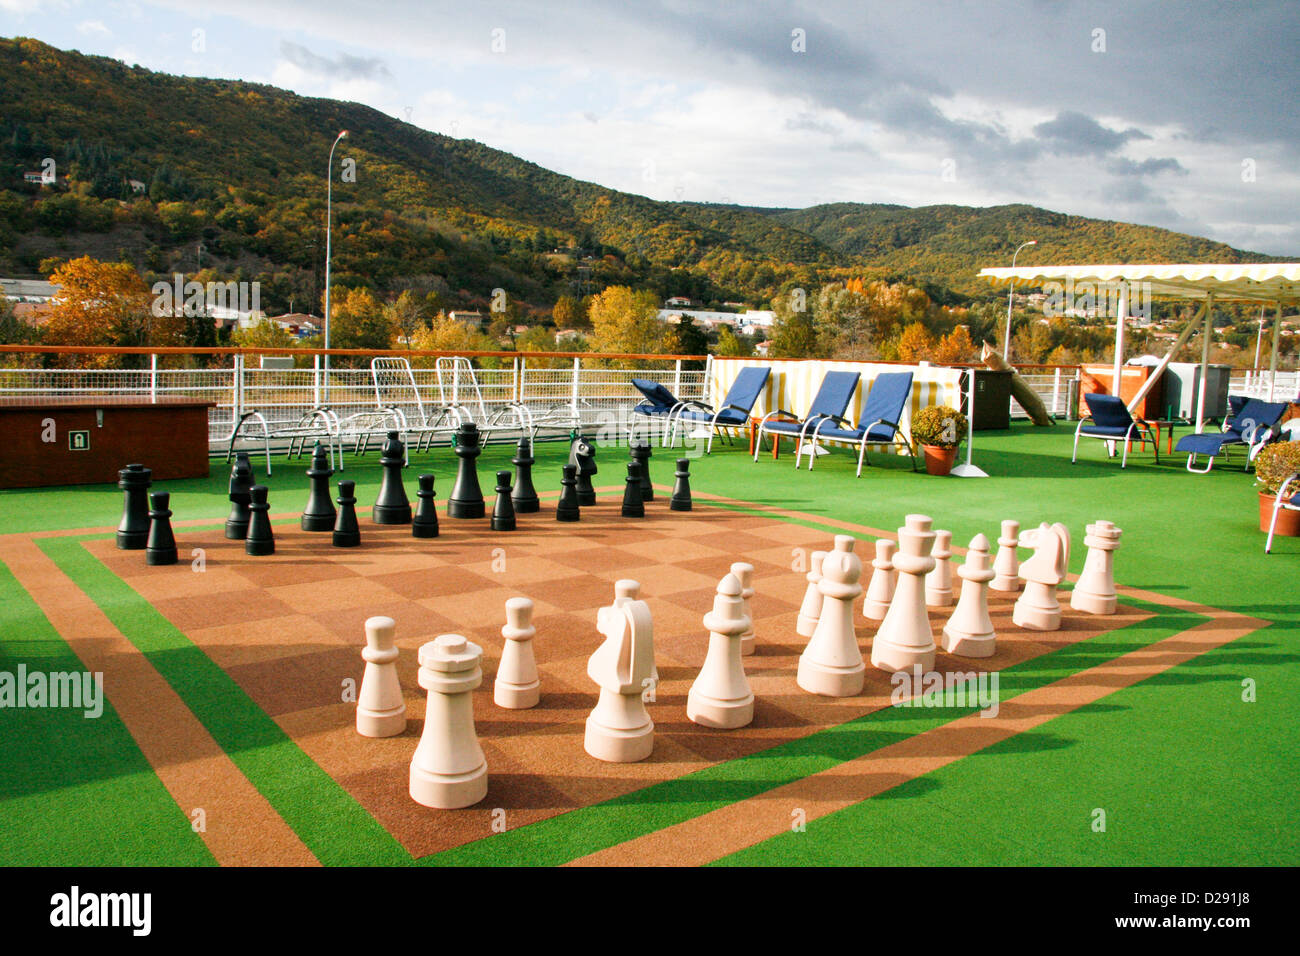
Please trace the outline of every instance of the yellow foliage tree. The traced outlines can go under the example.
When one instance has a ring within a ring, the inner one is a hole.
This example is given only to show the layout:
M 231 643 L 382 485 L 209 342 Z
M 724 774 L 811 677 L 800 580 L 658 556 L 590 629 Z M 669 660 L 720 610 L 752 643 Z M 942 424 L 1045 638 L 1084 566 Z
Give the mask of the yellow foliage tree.
M 905 362 L 915 362 L 931 359 L 932 353 L 935 347 L 935 342 L 930 332 L 919 322 L 914 322 L 903 329 L 898 341 L 897 348 L 898 360 Z
M 662 352 L 664 330 L 658 319 L 658 300 L 651 291 L 636 291 L 624 286 L 610 286 L 592 300 L 588 314 L 592 326 L 591 347 L 593 352 L 644 354 Z
M 439 313 L 428 329 L 418 328 L 411 338 L 410 347 L 414 350 L 432 350 L 459 353 L 470 351 L 494 351 L 497 347 L 477 327 L 463 321 L 450 319 L 445 313 Z M 418 367 L 432 367 L 435 363 L 435 357 L 417 356 L 412 359 L 412 364 Z
M 150 310 L 151 298 L 148 288 L 134 267 L 127 263 L 106 263 L 85 256 L 60 265 L 48 279 L 60 289 L 51 307 L 45 331 L 45 341 L 51 344 L 81 346 L 143 345 L 156 344 L 155 338 L 166 339 L 180 323 L 174 316 L 154 317 Z M 75 366 L 107 366 L 115 363 L 113 356 L 63 356 L 61 364 Z
M 941 338 L 933 350 L 933 360 L 941 364 L 954 364 L 971 362 L 975 358 L 976 348 L 966 325 L 956 325 L 951 332 Z

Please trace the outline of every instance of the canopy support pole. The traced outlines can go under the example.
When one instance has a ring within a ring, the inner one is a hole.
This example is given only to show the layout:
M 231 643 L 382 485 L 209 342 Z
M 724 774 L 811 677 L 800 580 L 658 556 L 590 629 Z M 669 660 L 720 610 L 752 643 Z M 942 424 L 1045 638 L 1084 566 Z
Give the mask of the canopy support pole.
M 1213 328 L 1212 321 L 1212 314 L 1214 298 L 1213 293 L 1208 293 L 1206 299 L 1204 322 L 1204 338 L 1202 344 L 1202 353 L 1197 403 L 1196 434 L 1203 433 L 1204 423 L 1205 402 L 1207 393 L 1209 354 Z
M 951 474 L 958 477 L 988 477 L 988 473 L 973 464 L 973 447 L 974 413 L 976 397 L 975 378 L 975 369 L 973 366 L 967 370 L 968 385 L 967 394 L 967 414 L 968 422 L 966 462 L 951 469 Z
M 1202 303 L 1201 310 L 1187 324 L 1178 338 L 1158 365 L 1127 406 L 1130 413 L 1137 408 L 1147 393 L 1151 390 L 1162 375 L 1178 350 L 1184 346 L 1198 327 L 1206 309 L 1206 304 Z
M 1128 306 L 1129 286 L 1127 282 L 1120 283 L 1116 322 L 1116 337 L 1113 367 L 1113 383 L 1112 394 L 1118 398 L 1122 393 L 1121 373 L 1124 362 L 1123 358 L 1125 322 Z
M 1280 330 L 1283 309 L 1281 299 L 1275 303 L 1276 309 L 1272 333 L 1272 343 L 1268 397 L 1268 402 L 1273 402 L 1275 393 L 1275 383 L 1277 371 Z

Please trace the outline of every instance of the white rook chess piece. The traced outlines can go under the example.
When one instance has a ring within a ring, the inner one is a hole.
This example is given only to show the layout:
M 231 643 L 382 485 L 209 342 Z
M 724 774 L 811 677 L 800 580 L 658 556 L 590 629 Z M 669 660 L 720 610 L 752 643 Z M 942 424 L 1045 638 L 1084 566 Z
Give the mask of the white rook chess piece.
M 956 571 L 963 581 L 957 606 L 942 631 L 941 643 L 944 650 L 961 657 L 980 658 L 993 655 L 996 650 L 996 637 L 987 607 L 987 588 L 995 573 L 992 569 L 989 551 L 990 543 L 983 534 L 978 534 L 970 543 L 965 563 Z
M 1001 535 L 998 540 L 999 547 L 994 564 L 995 576 L 990 584 L 990 590 L 1006 593 L 1014 593 L 1020 591 L 1019 562 L 1017 548 L 1019 541 L 1020 523 L 1013 520 L 1003 520 L 1001 524 Z
M 473 713 L 472 691 L 482 684 L 481 648 L 460 635 L 445 634 L 421 646 L 419 653 L 419 684 L 429 692 L 423 732 L 411 763 L 409 787 L 410 796 L 421 805 L 442 809 L 454 809 L 473 805 L 486 797 L 488 781 L 486 762 L 476 736 Z
M 853 552 L 856 539 L 847 535 L 835 535 L 834 550 L 826 554 L 822 564 L 822 576 L 817 585 L 823 597 L 821 613 L 816 629 L 799 660 L 797 675 L 797 686 L 811 693 L 835 697 L 851 696 L 860 692 L 864 683 L 865 668 L 854 630 L 853 606 L 862 589 L 860 582 L 862 567 L 861 561 Z
M 1044 523 L 1038 528 L 1021 536 L 1025 543 L 1034 548 L 1034 554 L 1022 564 L 1020 573 L 1025 582 L 1024 592 L 1016 601 L 1013 612 L 1013 621 L 1017 626 L 1031 630 L 1048 631 L 1059 629 L 1061 622 L 1061 610 L 1057 596 L 1057 589 L 1067 574 L 1070 542 L 1068 529 L 1060 523 L 1050 526 Z
M 877 539 L 875 546 L 875 557 L 872 562 L 873 572 L 864 598 L 863 613 L 866 618 L 877 621 L 884 620 L 895 591 L 897 576 L 892 560 L 898 545 L 890 539 Z
M 825 551 L 812 551 L 810 558 L 810 568 L 805 576 L 808 583 L 797 619 L 796 633 L 801 636 L 811 638 L 816 629 L 822 607 L 822 595 L 816 584 L 821 580 L 823 562 L 826 556 Z
M 1084 542 L 1088 549 L 1083 570 L 1071 594 L 1070 604 L 1072 608 L 1091 614 L 1108 615 L 1115 613 L 1117 601 L 1113 571 L 1114 551 L 1118 548 L 1122 531 L 1109 521 L 1101 520 L 1087 527 Z
M 742 589 L 743 614 L 749 622 L 749 627 L 741 637 L 740 645 L 742 656 L 754 655 L 756 646 L 751 601 L 755 592 L 753 584 L 754 567 L 748 563 L 738 562 L 731 565 L 730 572 L 740 582 Z
M 361 652 L 366 663 L 358 696 L 356 714 L 356 729 L 361 735 L 369 737 L 389 737 L 403 733 L 406 726 L 406 707 L 396 668 L 399 651 L 394 645 L 395 623 L 393 618 L 379 616 L 368 618 L 365 622 L 366 647 Z
M 944 530 L 935 530 L 935 543 L 931 553 L 935 560 L 935 568 L 926 575 L 925 582 L 926 605 L 930 607 L 951 607 L 954 601 L 951 561 L 951 546 L 952 532 Z
M 899 548 L 894 558 L 898 579 L 891 605 L 873 640 L 871 662 L 876 667 L 889 672 L 910 671 L 919 665 L 923 674 L 933 670 L 936 651 L 925 602 L 924 576 L 934 568 L 935 560 L 930 554 L 935 538 L 931 518 L 917 513 L 905 516 L 905 526 L 898 531 Z
M 641 585 L 637 581 L 630 579 L 620 579 L 615 582 L 615 598 L 613 602 L 613 606 L 621 606 L 629 602 L 640 600 L 640 593 Z M 651 672 L 650 679 L 656 687 L 660 679 L 655 656 L 652 634 L 648 636 Z
M 584 748 L 592 757 L 609 762 L 634 762 L 648 757 L 653 749 L 653 725 L 643 701 L 643 689 L 652 676 L 652 622 L 648 604 L 639 600 L 628 600 L 598 610 L 598 628 L 606 638 L 589 659 L 587 673 L 600 689 L 599 701 L 586 722 Z
M 725 576 L 718 585 L 713 608 L 702 620 L 710 635 L 705 663 L 688 693 L 687 714 L 690 720 L 703 726 L 724 729 L 733 729 L 748 725 L 753 719 L 754 697 L 745 674 L 740 643 L 750 623 L 744 607 L 742 582 L 732 573 Z
M 533 646 L 536 629 L 531 622 L 534 606 L 531 600 L 524 597 L 514 597 L 505 602 L 507 622 L 500 630 L 505 642 L 494 685 L 494 701 L 498 706 L 509 709 L 528 709 L 538 704 L 540 683 Z

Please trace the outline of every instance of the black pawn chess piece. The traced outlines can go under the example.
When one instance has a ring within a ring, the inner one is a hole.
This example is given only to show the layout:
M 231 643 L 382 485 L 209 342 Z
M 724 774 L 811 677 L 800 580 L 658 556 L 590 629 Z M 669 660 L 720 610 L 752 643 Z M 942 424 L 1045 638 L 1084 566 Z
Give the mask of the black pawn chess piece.
M 579 435 L 571 447 L 571 453 L 576 459 L 575 464 L 577 468 L 577 490 L 580 506 L 591 506 L 597 503 L 596 493 L 593 486 L 592 477 L 598 470 L 595 461 L 595 449 L 591 442 Z
M 241 540 L 246 539 L 250 517 L 249 506 L 250 497 L 249 492 L 254 483 L 252 467 L 246 452 L 238 452 L 232 469 L 228 487 L 228 497 L 232 503 L 230 513 L 225 526 L 225 538 L 233 540 Z
M 431 474 L 418 475 L 417 505 L 412 521 L 412 536 L 418 538 L 433 538 L 439 536 L 439 526 L 434 497 L 435 476 Z
M 403 483 L 402 472 L 405 462 L 405 448 L 396 430 L 388 432 L 382 451 L 380 463 L 384 471 L 378 496 L 372 511 L 372 519 L 376 524 L 385 525 L 409 524 L 412 520 L 412 512 Z
M 512 458 L 512 463 L 515 467 L 515 480 L 512 496 L 512 502 L 517 513 L 535 513 L 540 511 L 540 502 L 534 486 L 531 473 L 535 460 L 532 454 L 532 443 L 528 437 L 519 438 L 516 457 Z
M 481 454 L 480 437 L 477 425 L 473 422 L 463 422 L 458 428 L 455 435 L 455 452 L 459 460 L 456 480 L 448 501 L 447 514 L 453 518 L 482 518 L 485 514 L 485 503 L 476 470 L 476 459 Z
M 567 464 L 562 467 L 561 492 L 556 508 L 556 521 L 562 521 L 571 522 L 580 520 L 580 507 L 576 488 L 577 480 L 576 475 L 577 469 L 576 465 Z
M 644 500 L 642 496 L 641 479 L 641 463 L 634 460 L 627 463 L 627 474 L 621 513 L 623 517 L 644 518 L 645 514 Z
M 309 499 L 301 519 L 301 529 L 310 532 L 331 532 L 336 520 L 335 506 L 330 496 L 330 479 L 334 473 L 329 461 L 328 452 L 316 441 L 313 451 L 311 465 L 306 472 L 311 481 Z
M 670 511 L 692 511 L 692 500 L 689 479 L 689 459 L 679 458 L 676 462 L 675 482 L 670 502 Z
M 150 508 L 148 515 L 150 522 L 146 552 L 146 563 L 153 566 L 172 565 L 178 563 L 178 552 L 170 521 L 173 512 L 169 508 L 169 492 L 162 491 L 150 494 Z
M 146 548 L 151 528 L 148 489 L 151 485 L 151 470 L 140 464 L 130 464 L 118 471 L 119 477 L 118 487 L 124 492 L 123 515 L 116 533 L 116 548 L 124 550 L 138 550 Z
M 264 556 L 273 554 L 275 550 L 274 538 L 269 516 L 268 487 L 261 485 L 254 485 L 250 490 L 250 520 L 246 541 L 246 554 L 254 556 Z
M 337 517 L 332 536 L 333 547 L 356 547 L 360 545 L 361 539 L 356 511 L 355 482 L 350 480 L 343 480 L 338 483 L 339 492 Z
M 491 520 L 491 527 L 493 531 L 512 531 L 517 529 L 516 515 L 511 497 L 510 471 L 498 471 L 496 475 L 497 481 L 495 502 Z
M 639 472 L 640 489 L 643 502 L 655 499 L 651 480 L 649 462 L 651 455 L 651 446 L 645 442 L 641 442 L 632 446 L 630 451 L 633 459 L 640 465 Z

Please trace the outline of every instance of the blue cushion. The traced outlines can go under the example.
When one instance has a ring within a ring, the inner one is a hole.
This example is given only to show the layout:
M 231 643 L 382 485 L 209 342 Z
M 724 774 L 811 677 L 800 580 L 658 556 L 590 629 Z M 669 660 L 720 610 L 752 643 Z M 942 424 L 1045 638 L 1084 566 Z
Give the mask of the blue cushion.
M 766 431 L 778 432 L 782 434 L 799 435 L 802 431 L 804 427 L 804 422 L 795 422 L 787 420 L 773 420 L 767 421 L 763 428 Z M 809 435 L 812 429 L 810 427 Z
M 752 409 L 758 397 L 765 387 L 770 376 L 770 368 L 753 366 L 742 368 L 722 402 L 723 406 L 733 405 L 748 411 Z
M 869 423 L 882 420 L 896 422 L 900 421 L 903 410 L 911 395 L 913 372 L 886 372 L 877 376 L 868 395 L 866 403 L 860 417 L 860 423 Z
M 1225 445 L 1232 445 L 1243 444 L 1240 436 L 1232 432 L 1225 433 L 1207 433 L 1186 435 L 1179 439 L 1175 447 L 1175 451 L 1213 456 L 1219 454 Z
M 1122 433 L 1132 421 L 1132 417 L 1124 402 L 1116 396 L 1097 393 L 1087 393 L 1084 398 L 1095 425 L 1086 427 L 1080 434 L 1091 434 L 1090 429 L 1095 428 L 1105 429 L 1119 427 Z
M 677 404 L 679 400 L 662 384 L 645 379 L 633 378 L 631 382 L 645 397 L 652 405 L 659 406 L 666 410 Z
M 736 409 L 728 408 L 718 413 L 717 420 L 718 425 L 729 425 L 744 426 L 748 421 L 748 415 Z M 694 421 L 710 422 L 714 417 L 713 413 L 697 409 L 685 409 L 679 413 L 679 417 Z
M 877 423 L 868 430 L 862 427 L 850 429 L 829 426 L 820 430 L 818 437 L 824 440 L 858 442 L 865 438 L 866 443 L 881 442 L 890 443 L 894 440 L 895 431 L 891 426 Z
M 1130 427 L 1126 425 L 1086 425 L 1079 429 L 1079 435 L 1085 437 L 1093 437 L 1109 439 L 1124 439 L 1129 435 Z M 1141 439 L 1135 429 L 1134 438 Z
M 668 416 L 672 407 L 651 404 L 647 402 L 643 402 L 633 407 L 632 413 L 647 416 Z

